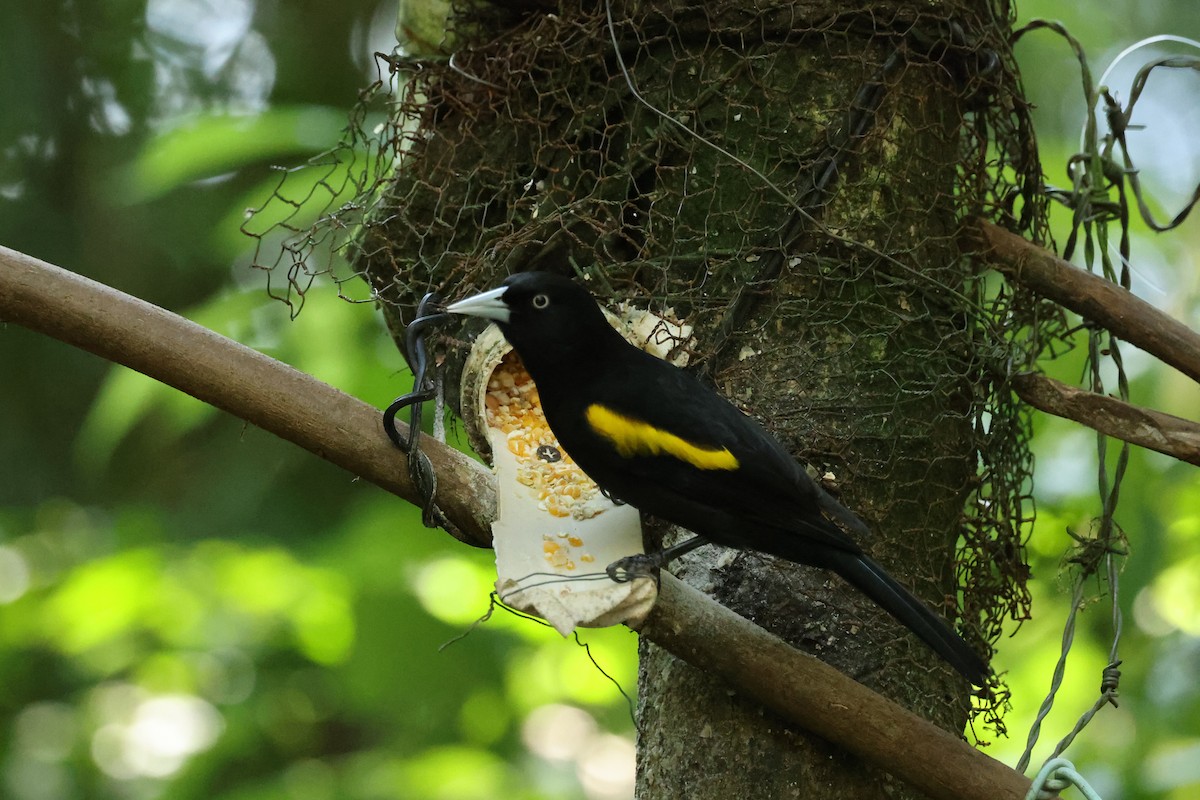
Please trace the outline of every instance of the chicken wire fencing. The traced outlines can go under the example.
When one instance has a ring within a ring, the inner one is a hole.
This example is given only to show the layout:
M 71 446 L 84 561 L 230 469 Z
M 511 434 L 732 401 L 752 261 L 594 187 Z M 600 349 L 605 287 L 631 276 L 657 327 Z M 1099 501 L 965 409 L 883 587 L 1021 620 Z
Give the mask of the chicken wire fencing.
M 999 639 L 1004 621 L 1028 616 L 1024 544 L 1033 516 L 1029 420 L 1007 383 L 1065 337 L 1066 323 L 1058 308 L 996 278 L 961 242 L 968 221 L 982 217 L 1044 244 L 1047 206 L 1033 134 L 1010 44 L 1013 9 L 1002 0 L 920 3 L 564 2 L 456 2 L 449 10 L 443 40 L 430 42 L 402 24 L 406 47 L 380 59 L 382 78 L 366 91 L 341 146 L 301 170 L 284 173 L 275 195 L 244 226 L 259 241 L 254 264 L 268 272 L 273 293 L 297 312 L 315 278 L 331 279 L 347 297 L 379 304 L 398 342 L 421 296 L 434 289 L 451 298 L 491 287 L 511 271 L 536 268 L 575 274 L 605 303 L 626 301 L 695 326 L 685 349 L 691 365 L 840 489 L 843 501 L 867 520 L 905 574 L 981 651 Z M 1001 730 L 1005 690 L 999 685 L 976 710 Z M 931 541 L 959 542 L 952 569 L 929 554 Z M 445 336 L 436 344 L 447 365 L 461 361 L 464 342 Z

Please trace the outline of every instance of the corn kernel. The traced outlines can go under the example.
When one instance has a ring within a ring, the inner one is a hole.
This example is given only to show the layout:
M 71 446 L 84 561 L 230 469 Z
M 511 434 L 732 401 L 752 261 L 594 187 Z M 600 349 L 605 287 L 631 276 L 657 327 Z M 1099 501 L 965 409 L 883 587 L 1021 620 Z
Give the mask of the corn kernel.
M 506 438 L 506 445 L 518 460 L 518 481 L 536 493 L 539 509 L 553 516 L 583 519 L 600 512 L 587 509 L 588 502 L 599 490 L 580 470 L 568 453 L 563 452 L 542 413 L 536 386 L 515 355 L 507 354 L 490 379 L 484 399 L 488 425 L 503 432 Z M 554 448 L 562 457 L 552 463 L 537 454 L 537 449 L 544 446 Z

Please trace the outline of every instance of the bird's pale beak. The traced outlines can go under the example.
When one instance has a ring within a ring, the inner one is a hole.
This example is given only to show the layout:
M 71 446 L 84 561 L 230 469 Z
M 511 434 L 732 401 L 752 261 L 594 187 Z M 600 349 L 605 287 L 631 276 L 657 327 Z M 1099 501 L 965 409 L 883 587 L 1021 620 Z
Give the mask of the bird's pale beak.
M 472 296 L 456 302 L 446 307 L 446 312 L 483 318 L 505 323 L 509 321 L 511 314 L 509 306 L 505 304 L 502 298 L 508 287 L 502 287 Z

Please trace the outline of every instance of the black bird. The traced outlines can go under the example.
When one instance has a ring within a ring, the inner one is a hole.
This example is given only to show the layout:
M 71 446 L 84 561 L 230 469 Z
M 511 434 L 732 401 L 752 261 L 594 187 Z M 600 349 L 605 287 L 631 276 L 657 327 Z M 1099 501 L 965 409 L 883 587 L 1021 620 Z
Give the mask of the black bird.
M 739 549 L 747 548 L 836 572 L 913 632 L 975 686 L 984 686 L 988 670 L 982 659 L 939 617 L 874 562 L 834 521 L 861 534 L 867 526 L 814 482 L 778 441 L 750 417 L 688 373 L 628 343 L 608 322 L 589 291 L 567 278 L 544 272 L 523 272 L 507 278 L 499 288 L 450 304 L 448 312 L 495 320 L 536 384 L 547 422 L 568 454 L 604 491 L 648 514 L 689 529 L 698 537 L 650 557 L 657 565 L 708 541 Z

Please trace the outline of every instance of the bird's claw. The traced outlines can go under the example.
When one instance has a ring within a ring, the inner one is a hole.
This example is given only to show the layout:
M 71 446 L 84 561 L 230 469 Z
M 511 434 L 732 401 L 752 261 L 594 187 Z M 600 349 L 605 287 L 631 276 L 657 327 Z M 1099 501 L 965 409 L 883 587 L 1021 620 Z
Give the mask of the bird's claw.
M 618 559 L 607 566 L 606 573 L 611 580 L 618 583 L 629 582 L 640 577 L 653 577 L 660 565 L 659 560 L 652 555 L 642 554 L 635 554 Z

